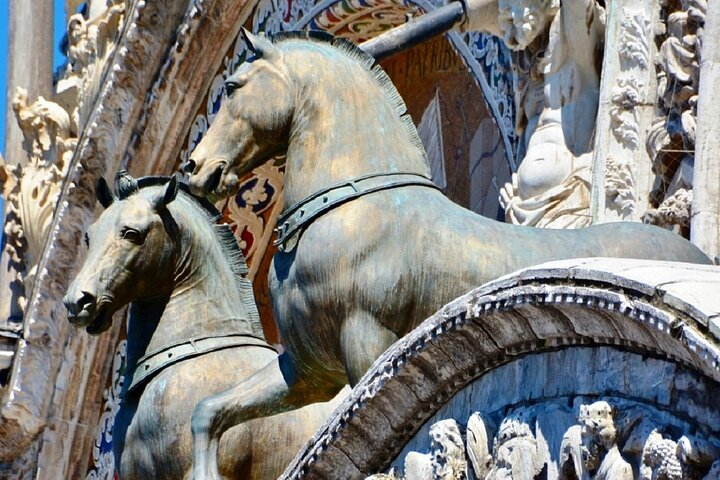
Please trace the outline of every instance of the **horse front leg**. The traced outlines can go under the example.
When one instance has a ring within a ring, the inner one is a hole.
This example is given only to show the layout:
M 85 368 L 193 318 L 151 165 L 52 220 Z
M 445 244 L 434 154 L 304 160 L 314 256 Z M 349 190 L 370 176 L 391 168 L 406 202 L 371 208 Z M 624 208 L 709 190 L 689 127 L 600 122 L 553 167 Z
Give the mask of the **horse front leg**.
M 193 480 L 220 480 L 218 464 L 218 450 L 220 438 L 224 432 L 234 426 L 252 419 L 273 415 L 295 409 L 311 403 L 330 400 L 340 389 L 330 385 L 327 390 L 318 389 L 316 385 L 311 386 L 296 371 L 285 353 L 236 386 L 224 392 L 207 398 L 198 403 L 192 415 L 191 424 L 193 439 Z

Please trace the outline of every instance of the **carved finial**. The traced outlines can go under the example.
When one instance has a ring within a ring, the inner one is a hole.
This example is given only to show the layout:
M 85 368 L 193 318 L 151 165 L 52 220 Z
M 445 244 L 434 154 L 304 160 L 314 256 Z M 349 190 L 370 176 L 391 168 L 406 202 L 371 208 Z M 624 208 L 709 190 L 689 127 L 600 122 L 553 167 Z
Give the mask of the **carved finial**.
M 116 180 L 116 185 L 118 193 L 120 200 L 123 200 L 127 198 L 137 192 L 139 188 L 137 180 L 130 175 L 126 170 L 121 170 L 117 173 Z

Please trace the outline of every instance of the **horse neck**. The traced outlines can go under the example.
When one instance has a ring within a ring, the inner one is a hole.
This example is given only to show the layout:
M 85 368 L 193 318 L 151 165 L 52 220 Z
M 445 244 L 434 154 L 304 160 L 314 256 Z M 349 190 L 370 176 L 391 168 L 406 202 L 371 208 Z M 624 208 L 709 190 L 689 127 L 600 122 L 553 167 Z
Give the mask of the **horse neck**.
M 181 226 L 180 253 L 176 265 L 172 291 L 169 297 L 140 302 L 132 302 L 128 328 L 128 363 L 133 364 L 142 356 L 162 348 L 194 338 L 235 333 L 254 333 L 249 321 L 249 316 L 236 285 L 236 278 L 207 220 L 195 218 L 190 221 L 183 219 Z M 172 217 L 177 218 L 188 215 L 176 207 Z
M 323 72 L 322 80 L 303 81 L 302 74 L 298 75 L 299 95 L 291 126 L 287 154 L 284 194 L 286 205 L 291 205 L 327 186 L 363 175 L 375 173 L 405 172 L 420 173 L 429 176 L 429 170 L 422 151 L 418 148 L 389 97 L 370 72 L 352 61 L 343 58 L 329 61 L 327 57 L 318 60 L 326 63 L 320 66 L 306 57 L 299 61 L 315 72 Z

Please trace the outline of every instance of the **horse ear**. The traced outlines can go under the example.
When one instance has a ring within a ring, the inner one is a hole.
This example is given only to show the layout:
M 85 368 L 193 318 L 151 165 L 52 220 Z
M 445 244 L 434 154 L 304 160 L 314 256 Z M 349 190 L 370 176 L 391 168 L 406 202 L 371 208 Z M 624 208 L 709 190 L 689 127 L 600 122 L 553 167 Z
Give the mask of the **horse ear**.
M 98 200 L 104 208 L 108 208 L 115 200 L 115 196 L 110 189 L 106 181 L 103 177 L 100 177 L 97 182 L 96 189 L 96 196 Z
M 256 35 L 244 28 L 242 28 L 242 35 L 248 47 L 256 56 L 267 59 L 268 59 L 277 53 L 277 48 L 264 36 Z
M 168 183 L 164 193 L 153 201 L 153 205 L 156 210 L 166 208 L 168 204 L 172 202 L 176 197 L 178 192 L 178 188 L 177 177 L 173 176 Z

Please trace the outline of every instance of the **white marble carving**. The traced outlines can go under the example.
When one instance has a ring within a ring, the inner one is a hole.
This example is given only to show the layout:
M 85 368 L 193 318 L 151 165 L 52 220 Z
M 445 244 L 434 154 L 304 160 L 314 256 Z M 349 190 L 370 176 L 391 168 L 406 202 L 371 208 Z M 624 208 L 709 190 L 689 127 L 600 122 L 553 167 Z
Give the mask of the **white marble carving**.
M 502 419 L 494 435 L 491 452 L 487 434 L 493 432 L 491 416 L 477 412 L 470 416 L 463 430 L 453 418 L 433 423 L 429 431 L 431 442 L 430 453 L 411 451 L 405 455 L 403 473 L 395 470 L 366 477 L 373 480 L 457 480 L 471 478 L 486 480 L 532 480 L 538 478 L 566 480 L 576 479 L 599 480 L 634 480 L 637 471 L 641 480 L 677 480 L 689 478 L 710 479 L 720 469 L 718 459 L 720 452 L 717 439 L 706 440 L 685 433 L 675 440 L 658 424 L 669 419 L 666 414 L 635 406 L 632 402 L 620 401 L 617 408 L 605 399 L 589 403 L 579 403 L 576 407 L 577 423 L 564 430 L 556 428 L 563 423 L 565 406 L 541 404 L 518 407 L 510 410 Z M 550 445 L 559 445 L 558 455 L 551 454 Z M 676 425 L 667 430 L 679 429 Z
M 617 160 L 613 157 L 606 158 L 605 185 L 605 193 L 608 203 L 606 207 L 617 211 L 619 216 L 623 218 L 629 217 L 634 213 L 636 203 L 634 183 L 631 167 L 629 163 L 623 159 L 623 161 Z
M 579 418 L 583 457 L 583 466 L 585 470 L 580 478 L 584 477 L 586 472 L 592 474 L 596 480 L 633 480 L 633 474 L 631 465 L 623 459 L 618 448 L 617 430 L 615 424 L 612 407 L 605 400 L 588 405 L 581 405 Z
M 649 210 L 643 219 L 648 222 L 664 226 L 677 227 L 684 235 L 689 233 L 685 219 L 685 213 L 673 216 L 659 213 L 678 210 L 678 204 L 686 200 L 686 194 L 679 193 L 676 179 L 683 169 L 694 162 L 698 90 L 699 86 L 699 60 L 701 55 L 702 35 L 707 7 L 706 0 L 684 0 L 676 4 L 663 4 L 667 21 L 663 28 L 656 31 L 656 40 L 660 45 L 656 69 L 658 81 L 657 98 L 657 114 L 647 139 L 647 150 L 653 161 L 653 168 L 659 178 L 651 194 Z M 692 189 L 691 178 L 689 184 L 681 186 L 687 190 Z
M 57 200 L 68 165 L 77 143 L 77 139 L 67 112 L 60 106 L 41 97 L 32 103 L 28 102 L 27 93 L 19 88 L 13 99 L 12 106 L 24 137 L 23 147 L 29 154 L 29 162 L 24 165 L 0 165 L 5 180 L 4 193 L 7 203 L 7 216 L 4 229 L 7 240 L 6 248 L 10 259 L 16 266 L 19 276 L 15 281 L 23 284 L 26 294 L 31 290 L 38 263 L 42 255 Z M 23 296 L 17 300 L 23 310 L 27 300 Z
M 525 51 L 520 56 L 516 102 L 519 106 L 517 131 L 524 131 L 524 143 L 516 177 L 501 190 L 501 202 L 506 212 L 506 221 L 517 224 L 556 228 L 573 228 L 589 225 L 589 184 L 591 156 L 591 142 L 598 102 L 599 74 L 596 57 L 604 31 L 604 9 L 592 0 L 559 4 L 555 2 L 499 1 L 499 30 L 509 48 Z

